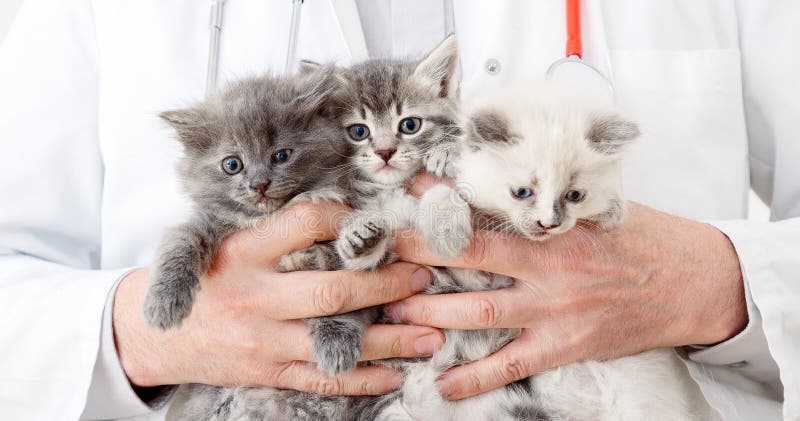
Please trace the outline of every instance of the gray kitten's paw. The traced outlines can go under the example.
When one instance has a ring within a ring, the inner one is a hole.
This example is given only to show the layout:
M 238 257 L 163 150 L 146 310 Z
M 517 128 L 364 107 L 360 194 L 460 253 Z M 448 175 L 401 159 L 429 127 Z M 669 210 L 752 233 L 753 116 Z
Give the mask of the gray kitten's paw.
M 358 360 L 362 355 L 364 326 L 345 319 L 333 317 L 319 318 L 309 320 L 310 327 L 313 344 L 313 356 L 318 369 L 332 376 L 342 372 L 351 370 L 355 368 Z
M 470 245 L 473 235 L 471 210 L 468 203 L 453 189 L 444 185 L 437 185 L 426 192 L 420 200 L 420 208 L 421 212 L 418 226 L 424 237 L 428 246 L 443 258 L 451 258 L 460 255 L 462 251 Z
M 154 274 L 146 295 L 143 308 L 145 320 L 150 327 L 155 327 L 165 330 L 169 328 L 180 326 L 182 320 L 188 316 L 192 307 L 195 290 L 199 284 L 199 280 L 195 274 L 191 272 L 161 270 Z
M 315 244 L 306 249 L 296 251 L 281 257 L 276 268 L 281 272 L 289 272 L 307 270 L 336 270 L 336 252 L 331 244 Z
M 358 218 L 341 230 L 335 244 L 337 253 L 345 268 L 353 270 L 367 270 L 377 268 L 386 260 L 389 253 L 390 240 L 387 232 L 378 221 L 367 218 Z
M 452 163 L 454 159 L 455 149 L 452 145 L 437 145 L 430 150 L 424 157 L 425 170 L 440 177 L 446 176 L 449 177 L 454 177 L 454 167 Z

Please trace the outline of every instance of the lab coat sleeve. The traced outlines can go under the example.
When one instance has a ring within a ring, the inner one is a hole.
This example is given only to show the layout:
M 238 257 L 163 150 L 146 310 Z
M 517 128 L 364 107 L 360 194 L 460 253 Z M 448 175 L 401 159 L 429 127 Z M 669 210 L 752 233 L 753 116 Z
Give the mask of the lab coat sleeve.
M 726 365 L 751 378 L 773 386 L 779 392 L 783 392 L 783 418 L 789 420 L 800 419 L 800 277 L 800 152 L 797 119 L 800 114 L 800 86 L 797 82 L 797 70 L 800 66 L 800 38 L 796 24 L 800 18 L 800 5 L 796 2 L 757 2 L 737 0 L 740 47 L 742 55 L 742 84 L 749 145 L 751 187 L 770 205 L 773 222 L 734 221 L 715 223 L 730 239 L 737 251 L 746 285 L 750 322 L 745 331 L 728 341 L 690 355 L 691 359 L 708 364 Z
M 88 0 L 29 0 L 23 4 L 0 52 L 0 254 L 0 356 L 0 413 L 4 419 L 48 420 L 59 419 L 78 419 L 84 411 L 100 346 L 102 318 L 110 290 L 128 269 L 99 270 L 101 203 L 103 179 L 103 167 L 97 136 L 99 63 L 91 5 Z M 129 407 L 122 406 L 110 418 L 136 415 Z M 140 402 L 139 412 L 150 410 Z M 126 399 L 139 399 L 132 393 Z

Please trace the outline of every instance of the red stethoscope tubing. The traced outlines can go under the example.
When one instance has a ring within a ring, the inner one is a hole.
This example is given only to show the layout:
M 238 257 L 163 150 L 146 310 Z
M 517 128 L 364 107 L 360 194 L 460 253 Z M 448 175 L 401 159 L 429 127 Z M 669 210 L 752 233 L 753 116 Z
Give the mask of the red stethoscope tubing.
M 582 44 L 581 23 L 580 4 L 580 0 L 566 0 L 567 37 L 566 48 L 566 57 L 576 56 L 582 58 L 583 53 Z

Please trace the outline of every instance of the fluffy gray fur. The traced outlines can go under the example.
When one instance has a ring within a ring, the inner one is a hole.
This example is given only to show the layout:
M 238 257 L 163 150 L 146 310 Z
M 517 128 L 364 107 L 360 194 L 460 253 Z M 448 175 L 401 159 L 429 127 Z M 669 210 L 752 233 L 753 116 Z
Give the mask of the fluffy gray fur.
M 457 124 L 457 55 L 455 39 L 450 37 L 420 61 L 395 61 L 373 60 L 358 64 L 349 69 L 338 69 L 335 76 L 340 85 L 334 106 L 338 114 L 337 128 L 339 137 L 355 150 L 347 167 L 339 169 L 350 187 L 346 197 L 355 210 L 342 229 L 335 245 L 322 244 L 282 257 L 279 268 L 285 271 L 315 269 L 320 270 L 347 268 L 371 270 L 393 259 L 388 234 L 394 229 L 411 225 L 418 201 L 405 192 L 405 184 L 423 167 L 441 174 L 451 171 L 451 158 L 457 152 L 460 130 Z M 182 419 L 246 420 L 371 420 L 387 406 L 397 401 L 397 393 L 379 397 L 357 398 L 329 397 L 293 391 L 264 388 L 222 388 L 195 384 L 182 415 Z M 361 355 L 365 328 L 379 318 L 379 308 L 370 308 L 341 315 L 309 319 L 308 323 L 314 347 L 314 358 L 318 368 L 331 375 L 354 368 Z M 410 136 L 399 131 L 399 121 L 409 117 L 420 118 L 422 125 L 418 132 Z M 360 141 L 349 139 L 349 129 L 355 124 L 367 125 L 372 135 Z M 302 62 L 300 74 L 305 76 L 314 75 L 327 70 L 312 62 Z M 386 161 L 379 155 L 388 149 L 396 150 Z M 385 362 L 396 366 L 400 362 Z
M 205 101 L 190 108 L 163 112 L 160 116 L 175 129 L 184 148 L 184 156 L 179 163 L 180 180 L 194 203 L 194 214 L 188 222 L 170 231 L 162 241 L 156 257 L 144 306 L 144 315 L 149 325 L 163 329 L 175 327 L 190 313 L 194 296 L 200 286 L 199 279 L 208 269 L 221 241 L 230 233 L 249 226 L 253 221 L 277 211 L 290 203 L 302 200 L 330 199 L 343 200 L 348 180 L 336 171 L 349 157 L 351 148 L 336 128 L 335 109 L 330 107 L 329 101 L 340 86 L 331 68 L 316 74 L 298 78 L 264 76 L 240 80 Z M 238 159 L 241 166 L 238 173 L 230 174 L 223 169 L 224 162 L 231 157 Z M 275 156 L 280 151 L 289 151 L 289 158 L 283 163 Z
M 405 184 L 427 161 L 433 151 L 446 154 L 457 148 L 456 99 L 457 89 L 453 82 L 456 77 L 457 52 L 454 38 L 448 38 L 425 58 L 417 62 L 373 60 L 358 64 L 339 74 L 347 87 L 339 110 L 343 111 L 341 125 L 343 135 L 349 138 L 355 149 L 350 169 L 354 172 L 350 197 L 354 211 L 345 222 L 335 244 L 337 259 L 345 269 L 370 270 L 393 260 L 389 235 L 393 229 L 411 226 L 416 200 L 405 192 Z M 310 325 L 318 368 L 332 375 L 354 368 L 362 350 L 362 338 L 366 327 L 378 317 L 378 309 L 372 308 L 337 316 L 314 320 Z M 403 133 L 398 125 L 406 118 L 418 118 L 421 125 L 414 134 Z M 349 133 L 356 124 L 369 129 L 369 135 L 362 139 L 353 139 Z

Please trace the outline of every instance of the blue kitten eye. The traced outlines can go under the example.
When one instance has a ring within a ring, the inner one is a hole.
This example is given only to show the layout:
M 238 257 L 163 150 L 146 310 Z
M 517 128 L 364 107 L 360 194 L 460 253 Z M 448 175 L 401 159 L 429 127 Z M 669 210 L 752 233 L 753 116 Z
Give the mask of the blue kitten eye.
M 518 187 L 516 188 L 512 188 L 511 191 L 512 196 L 518 199 L 526 199 L 533 196 L 534 194 L 533 190 L 531 188 L 525 187 Z
M 278 164 L 287 162 L 291 156 L 292 154 L 292 150 L 290 149 L 283 149 L 278 151 L 273 155 L 272 160 L 274 163 L 278 163 Z
M 242 161 L 238 158 L 234 156 L 230 156 L 223 159 L 222 163 L 222 167 L 223 171 L 230 175 L 233 175 L 238 173 L 243 169 L 243 165 Z
M 366 125 L 360 124 L 356 124 L 348 127 L 348 133 L 351 138 L 355 141 L 361 141 L 367 138 L 370 134 L 370 130 Z
M 568 201 L 574 203 L 578 203 L 584 200 L 586 195 L 585 192 L 577 190 L 571 190 L 566 193 L 565 198 Z
M 399 125 L 399 129 L 402 133 L 407 134 L 413 134 L 419 131 L 421 127 L 421 119 L 416 117 L 409 117 L 411 118 L 406 118 L 401 121 Z

